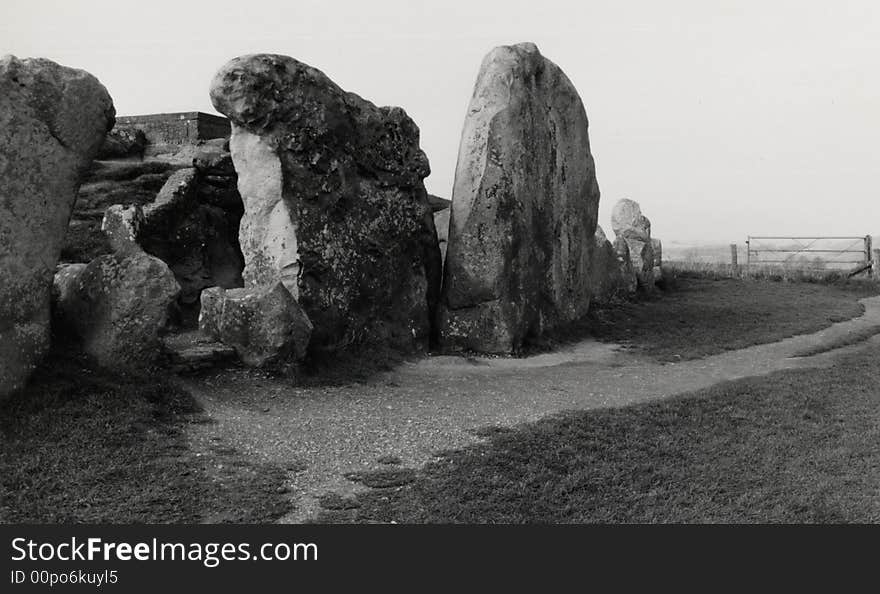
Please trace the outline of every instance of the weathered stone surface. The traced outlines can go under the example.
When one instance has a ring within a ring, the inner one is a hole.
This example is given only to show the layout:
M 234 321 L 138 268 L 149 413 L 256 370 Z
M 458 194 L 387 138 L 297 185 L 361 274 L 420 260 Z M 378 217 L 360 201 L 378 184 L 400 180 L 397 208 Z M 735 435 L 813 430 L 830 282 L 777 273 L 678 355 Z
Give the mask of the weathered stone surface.
M 578 93 L 560 68 L 542 56 L 532 43 L 492 49 L 482 63 L 464 126 L 455 178 L 439 322 L 441 343 L 448 348 L 498 353 L 515 352 L 530 339 L 582 317 L 588 312 L 591 291 L 590 266 L 600 196 L 589 141 L 587 116 Z
M 616 236 L 626 241 L 628 247 L 630 259 L 638 281 L 638 286 L 644 290 L 653 290 L 654 284 L 654 256 L 651 235 L 651 225 L 649 219 L 642 214 L 640 207 L 637 202 L 627 199 L 621 199 L 615 205 L 612 211 L 612 226 Z
M 135 252 L 128 256 L 106 255 L 94 259 L 77 275 L 70 290 L 71 294 L 64 307 L 64 318 L 67 325 L 72 328 L 82 341 L 84 351 L 95 357 L 100 364 L 119 368 L 137 368 L 149 365 L 155 361 L 160 352 L 160 336 L 166 326 L 169 308 L 175 301 L 180 289 L 172 273 L 162 261 L 143 252 Z
M 115 111 L 110 96 L 97 79 L 85 71 L 64 67 L 45 59 L 19 59 L 13 56 L 0 57 L 0 397 L 20 388 L 49 344 L 50 296 L 55 268 L 79 182 L 80 170 L 91 160 L 114 122 Z
M 137 205 L 112 205 L 106 211 L 100 228 L 107 238 L 113 252 L 122 256 L 128 256 L 143 250 L 137 242 L 137 237 L 144 220 L 143 210 Z
M 617 258 L 617 268 L 619 272 L 621 285 L 624 294 L 629 295 L 636 293 L 638 286 L 638 280 L 636 272 L 633 266 L 627 241 L 622 237 L 617 237 L 612 244 Z
M 272 285 L 225 290 L 220 288 L 211 288 L 202 292 L 199 325 L 200 331 L 235 349 L 239 357 L 245 364 L 258 367 L 273 363 L 283 362 L 291 358 L 299 360 L 305 357 L 313 327 L 307 315 L 280 281 Z
M 86 264 L 80 263 L 67 264 L 59 265 L 53 279 L 51 299 L 52 323 L 59 327 L 63 327 L 67 325 L 66 320 L 70 319 L 70 305 L 76 293 L 76 280 L 81 272 L 86 268 Z
M 652 238 L 651 240 L 653 256 L 653 263 L 654 267 L 658 267 L 662 266 L 662 243 L 660 239 Z
M 143 222 L 138 227 L 137 242 L 146 252 L 159 258 L 168 265 L 181 287 L 177 322 L 184 326 L 194 326 L 197 322 L 200 292 L 207 287 L 235 288 L 244 285 L 241 275 L 244 263 L 237 239 L 239 221 L 243 209 L 237 191 L 230 192 L 229 179 L 206 173 L 222 167 L 223 157 L 206 155 L 198 167 L 181 169 L 172 174 L 154 200 L 143 208 Z
M 617 236 L 626 235 L 638 238 L 644 240 L 650 240 L 651 232 L 650 221 L 642 214 L 641 209 L 638 203 L 632 200 L 624 198 L 618 201 L 613 208 L 611 217 L 612 225 L 612 229 Z
M 636 291 L 636 278 L 629 260 L 628 248 L 625 241 L 620 240 L 619 252 L 607 238 L 602 227 L 597 225 L 591 270 L 592 290 L 593 301 L 602 304 L 607 304 L 626 298 Z
M 400 107 L 377 107 L 354 94 L 344 91 L 318 70 L 287 56 L 260 54 L 235 58 L 220 70 L 211 84 L 211 96 L 214 106 L 232 121 L 231 153 L 239 176 L 238 185 L 245 207 L 239 237 L 246 264 L 244 278 L 247 285 L 257 286 L 281 281 L 304 308 L 316 328 L 311 342 L 315 349 L 330 351 L 361 343 L 383 343 L 406 349 L 425 348 L 430 335 L 430 321 L 439 290 L 441 261 L 432 215 L 422 179 L 429 174 L 428 160 L 419 147 L 419 129 Z

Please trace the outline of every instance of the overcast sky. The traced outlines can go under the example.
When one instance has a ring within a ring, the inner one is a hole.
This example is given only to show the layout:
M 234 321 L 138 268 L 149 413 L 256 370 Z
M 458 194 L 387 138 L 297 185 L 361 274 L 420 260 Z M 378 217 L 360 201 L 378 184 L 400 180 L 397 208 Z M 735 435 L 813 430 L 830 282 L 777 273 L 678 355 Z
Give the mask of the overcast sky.
M 0 0 L 0 54 L 46 57 L 93 73 L 109 88 L 119 115 L 196 110 L 214 113 L 207 94 L 212 74 L 230 58 L 250 52 L 285 53 L 320 69 L 341 86 L 376 103 L 403 107 L 421 128 L 421 142 L 434 170 L 425 183 L 432 193 L 450 197 L 461 128 L 481 58 L 494 46 L 531 40 L 569 75 L 585 103 L 601 193 L 600 222 L 610 234 L 610 209 L 622 196 L 637 200 L 653 223 L 654 235 L 668 241 L 744 241 L 746 235 L 880 235 L 880 3 L 876 0 L 800 1 L 762 0 L 517 1 L 322 0 L 104 1 Z

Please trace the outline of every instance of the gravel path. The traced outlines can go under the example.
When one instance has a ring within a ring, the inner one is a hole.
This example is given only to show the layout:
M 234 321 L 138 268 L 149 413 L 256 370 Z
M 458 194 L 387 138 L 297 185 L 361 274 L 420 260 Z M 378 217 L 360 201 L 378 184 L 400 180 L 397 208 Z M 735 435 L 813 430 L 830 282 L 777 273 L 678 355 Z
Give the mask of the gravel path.
M 701 389 L 722 381 L 766 374 L 780 369 L 829 365 L 840 352 L 861 347 L 857 345 L 810 357 L 792 358 L 802 349 L 825 344 L 880 323 L 880 296 L 860 300 L 866 311 L 861 317 L 834 325 L 820 332 L 690 361 L 659 364 L 605 343 L 586 341 L 558 352 L 521 359 L 481 359 L 435 356 L 401 366 L 361 384 L 340 387 L 296 388 L 252 370 L 231 370 L 184 382 L 216 423 L 190 426 L 190 441 L 196 451 L 222 445 L 280 465 L 289 471 L 289 488 L 297 509 L 281 522 L 307 522 L 319 509 L 317 497 L 331 491 L 347 496 L 362 487 L 344 478 L 343 472 L 388 468 L 377 461 L 382 456 L 398 456 L 404 466 L 417 467 L 432 459 L 438 450 L 461 447 L 479 440 L 472 431 L 489 425 L 508 426 L 531 421 L 562 410 L 628 405 Z M 880 345 L 880 335 L 870 340 Z

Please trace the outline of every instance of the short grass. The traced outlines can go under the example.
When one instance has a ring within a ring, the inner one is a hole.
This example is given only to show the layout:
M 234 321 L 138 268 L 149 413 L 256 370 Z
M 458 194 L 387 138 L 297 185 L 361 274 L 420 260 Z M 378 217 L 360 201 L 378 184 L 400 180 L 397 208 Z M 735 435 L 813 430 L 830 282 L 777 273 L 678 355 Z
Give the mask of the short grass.
M 97 367 L 84 358 L 58 351 L 35 374 L 30 386 L 0 406 L 0 521 L 7 523 L 130 523 L 271 522 L 290 510 L 288 498 L 283 492 L 286 473 L 272 466 L 250 462 L 233 451 L 220 448 L 197 456 L 189 448 L 183 431 L 187 423 L 204 421 L 192 396 L 159 376 L 124 376 Z
M 727 383 L 683 397 L 633 407 L 563 414 L 510 430 L 487 432 L 488 442 L 448 453 L 409 476 L 409 482 L 372 489 L 341 505 L 331 505 L 316 519 L 321 522 L 474 523 L 829 523 L 880 522 L 880 377 L 876 372 L 876 350 L 868 350 L 848 356 L 829 369 L 789 371 Z M 358 476 L 361 483 L 372 484 L 366 476 Z
M 152 202 L 166 181 L 179 166 L 159 161 L 126 160 L 122 161 L 95 161 L 91 165 L 78 192 L 70 224 L 61 250 L 61 261 L 87 263 L 96 257 L 112 252 L 100 225 L 105 211 L 112 204 L 135 204 L 142 205 Z
M 660 296 L 634 303 L 626 303 L 592 310 L 586 331 L 599 339 L 629 345 L 648 356 L 664 361 L 692 359 L 759 344 L 777 341 L 794 335 L 815 332 L 837 322 L 857 317 L 863 313 L 863 306 L 857 302 L 863 297 L 880 294 L 880 285 L 870 282 L 850 282 L 824 283 L 820 282 L 717 279 L 694 275 L 676 276 L 670 284 L 674 287 Z
M 854 331 L 822 344 L 803 349 L 794 353 L 792 357 L 806 357 L 815 355 L 860 343 L 865 341 L 880 333 L 880 325 L 873 325 Z

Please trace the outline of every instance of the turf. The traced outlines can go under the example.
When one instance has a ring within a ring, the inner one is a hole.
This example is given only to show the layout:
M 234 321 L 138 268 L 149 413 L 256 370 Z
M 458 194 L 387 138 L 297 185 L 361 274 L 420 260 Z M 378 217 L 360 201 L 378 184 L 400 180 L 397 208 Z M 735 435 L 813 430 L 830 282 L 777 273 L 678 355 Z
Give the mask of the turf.
M 488 431 L 488 442 L 460 450 L 444 452 L 439 460 L 416 471 L 408 483 L 372 489 L 341 506 L 325 510 L 316 520 L 323 522 L 472 523 L 831 523 L 880 521 L 880 377 L 876 373 L 876 351 L 865 350 L 842 359 L 829 369 L 779 372 L 769 376 L 731 382 L 679 398 L 632 407 L 563 414 L 507 431 Z
M 830 284 L 803 282 L 690 278 L 685 277 L 675 280 L 674 289 L 647 300 L 594 309 L 590 314 L 585 331 L 601 340 L 620 343 L 661 361 L 672 361 L 694 359 L 722 352 L 780 340 L 794 335 L 816 332 L 834 323 L 859 316 L 865 311 L 857 299 L 880 293 L 880 284 L 857 282 Z
M 806 357 L 815 355 L 860 343 L 865 341 L 880 333 L 880 325 L 872 325 L 839 337 L 826 343 L 803 349 L 794 353 L 792 357 Z
M 0 406 L 0 521 L 7 523 L 182 523 L 219 522 L 252 523 L 273 521 L 290 510 L 289 500 L 283 493 L 286 474 L 276 467 L 247 461 L 233 450 L 216 448 L 199 456 L 189 450 L 184 431 L 186 423 L 205 422 L 193 397 L 172 383 L 155 376 L 123 376 L 97 367 L 84 358 L 56 352 L 35 374 L 30 386 Z

